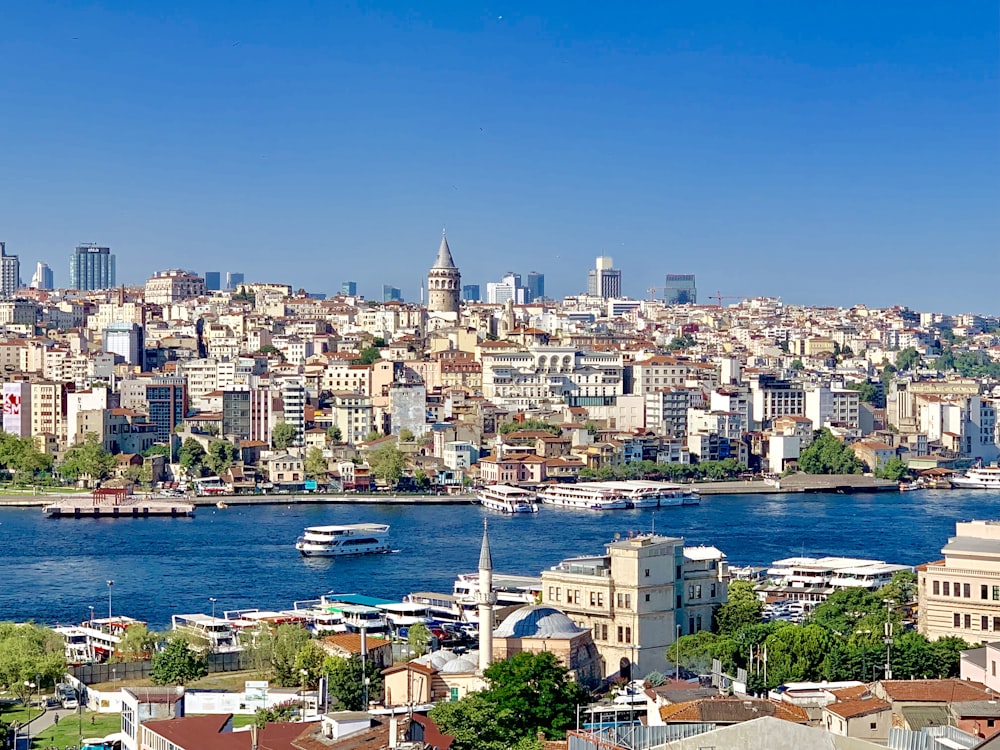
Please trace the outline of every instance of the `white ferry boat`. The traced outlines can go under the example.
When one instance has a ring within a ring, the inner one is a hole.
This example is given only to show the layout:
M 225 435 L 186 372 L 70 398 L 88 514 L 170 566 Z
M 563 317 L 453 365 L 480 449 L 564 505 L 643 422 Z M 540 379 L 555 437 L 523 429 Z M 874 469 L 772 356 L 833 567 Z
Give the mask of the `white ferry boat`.
M 972 468 L 967 471 L 965 475 L 956 475 L 951 478 L 951 482 L 953 486 L 958 488 L 979 489 L 1000 489 L 1000 467 L 992 466 L 988 467 Z
M 302 535 L 296 542 L 295 547 L 304 556 L 341 556 L 391 552 L 391 547 L 388 538 L 389 526 L 382 524 L 350 524 L 307 527 Z
M 508 485 L 498 484 L 485 486 L 477 492 L 477 497 L 481 505 L 488 509 L 508 514 L 538 513 L 538 506 L 535 495 L 531 491 Z
M 610 488 L 607 483 L 589 483 L 565 484 L 547 487 L 538 494 L 538 498 L 543 503 L 565 508 L 589 510 L 601 510 L 626 509 L 628 505 L 620 490 Z

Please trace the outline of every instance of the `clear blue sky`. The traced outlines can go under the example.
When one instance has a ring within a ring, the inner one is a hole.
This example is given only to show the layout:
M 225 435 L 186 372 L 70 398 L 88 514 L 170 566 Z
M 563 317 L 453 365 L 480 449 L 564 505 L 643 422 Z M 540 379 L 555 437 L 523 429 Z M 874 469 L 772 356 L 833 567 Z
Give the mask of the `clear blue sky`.
M 1000 16 L 997 2 L 663 2 L 619 3 L 464 1 L 410 5 L 339 2 L 52 2 L 0 3 L 3 50 L 0 83 L 0 237 L 21 259 L 25 280 L 38 259 L 50 262 L 59 285 L 68 283 L 67 258 L 77 241 L 112 245 L 121 282 L 139 282 L 156 269 L 242 270 L 249 280 L 274 280 L 329 293 L 351 278 L 371 297 L 390 282 L 414 300 L 445 226 L 465 283 L 485 283 L 507 270 L 544 272 L 550 294 L 581 292 L 595 255 L 608 253 L 623 271 L 625 292 L 641 297 L 668 272 L 697 273 L 700 295 L 777 295 L 792 303 L 906 305 L 921 309 L 1000 313 L 996 265 L 1000 240 Z

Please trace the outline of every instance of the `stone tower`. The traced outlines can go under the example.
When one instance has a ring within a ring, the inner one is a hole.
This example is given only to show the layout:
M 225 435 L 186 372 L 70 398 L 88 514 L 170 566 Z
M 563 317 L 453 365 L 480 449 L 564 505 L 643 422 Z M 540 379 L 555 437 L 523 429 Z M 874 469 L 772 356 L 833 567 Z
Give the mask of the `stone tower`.
M 458 313 L 460 308 L 461 275 L 453 260 L 444 231 L 436 260 L 428 274 L 427 287 L 428 295 L 427 310 L 432 313 Z
M 479 656 L 479 672 L 481 673 L 487 669 L 492 661 L 493 639 L 493 611 L 496 600 L 496 596 L 492 589 L 492 576 L 493 568 L 487 528 L 487 522 L 484 518 L 484 528 L 479 565 L 478 590 L 476 599 L 478 604 Z

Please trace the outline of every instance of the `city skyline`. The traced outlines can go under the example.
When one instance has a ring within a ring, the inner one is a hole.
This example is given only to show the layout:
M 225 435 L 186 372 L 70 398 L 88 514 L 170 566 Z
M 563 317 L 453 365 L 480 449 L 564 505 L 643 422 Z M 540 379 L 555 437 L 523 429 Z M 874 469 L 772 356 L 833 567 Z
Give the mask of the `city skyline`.
M 650 278 L 677 271 L 697 275 L 704 296 L 778 296 L 791 303 L 905 305 L 918 309 L 997 312 L 990 289 L 968 284 L 969 271 L 990 256 L 1000 232 L 1000 165 L 996 11 L 991 3 L 969 3 L 957 8 L 852 5 L 820 9 L 792 4 L 749 9 L 625 8 L 612 17 L 599 10 L 556 4 L 542 18 L 523 8 L 444 7 L 421 14 L 387 3 L 375 9 L 257 8 L 233 14 L 224 3 L 128 8 L 112 3 L 101 7 L 35 6 L 12 9 L 6 18 L 16 74 L 0 86 L 15 117 L 3 125 L 12 149 L 0 193 L 0 229 L 26 269 L 43 260 L 56 270 L 56 286 L 66 286 L 64 259 L 82 235 L 115 249 L 120 280 L 136 285 L 154 271 L 148 259 L 165 255 L 163 266 L 204 269 L 242 267 L 250 280 L 275 280 L 330 294 L 349 276 L 370 299 L 387 283 L 415 301 L 441 225 L 446 224 L 465 280 L 483 285 L 508 268 L 537 268 L 554 298 L 585 291 L 579 275 L 600 255 L 614 256 L 626 295 L 644 299 Z

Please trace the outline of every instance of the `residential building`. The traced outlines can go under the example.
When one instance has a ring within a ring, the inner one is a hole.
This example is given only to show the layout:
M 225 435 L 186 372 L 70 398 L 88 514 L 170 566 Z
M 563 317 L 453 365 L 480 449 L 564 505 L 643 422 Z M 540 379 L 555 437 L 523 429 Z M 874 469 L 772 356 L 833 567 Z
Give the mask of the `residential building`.
M 157 272 L 145 282 L 145 301 L 150 304 L 167 305 L 182 300 L 205 295 L 206 291 L 205 279 L 192 273 L 181 270 L 174 269 Z
M 919 631 L 932 640 L 947 636 L 955 636 L 972 643 L 1000 640 L 1000 536 L 1000 521 L 976 520 L 956 523 L 956 533 L 942 549 L 944 560 L 928 563 L 918 567 Z
M 444 444 L 442 461 L 447 468 L 455 470 L 468 471 L 472 465 L 478 461 L 479 455 L 479 449 L 470 442 L 464 441 L 451 441 Z
M 766 428 L 775 418 L 786 415 L 805 416 L 805 391 L 802 383 L 797 381 L 781 379 L 776 376 L 767 374 L 759 374 L 751 379 L 752 407 L 754 420 Z
M 0 242 L 0 297 L 10 297 L 14 296 L 20 286 L 20 270 L 19 257 L 16 255 L 7 255 L 5 248 L 5 242 Z
M 107 353 L 112 353 L 121 356 L 128 365 L 137 365 L 144 370 L 144 332 L 142 327 L 134 323 L 113 323 L 104 329 L 102 336 L 102 350 Z
M 374 414 L 371 396 L 351 391 L 336 391 L 331 394 L 331 426 L 336 426 L 340 430 L 342 442 L 354 446 L 366 441 L 368 435 L 374 428 Z
M 697 304 L 697 296 L 695 274 L 665 274 L 664 301 L 667 305 L 689 304 Z
M 281 394 L 283 406 L 283 421 L 294 426 L 296 431 L 291 444 L 292 447 L 300 447 L 304 444 L 305 426 L 305 409 L 307 393 L 304 383 L 298 378 L 289 378 L 281 384 Z
M 27 382 L 4 382 L 2 391 L 3 429 L 5 433 L 19 437 L 31 437 L 32 433 L 31 420 L 32 409 L 31 404 L 31 384 Z
M 609 256 L 600 256 L 596 258 L 595 267 L 588 272 L 588 295 L 595 297 L 600 297 L 605 299 L 621 297 L 621 271 L 613 268 L 613 259 Z
M 305 480 L 303 460 L 299 457 L 288 454 L 279 454 L 266 459 L 265 464 L 269 479 L 274 485 L 301 485 Z
M 270 444 L 271 406 L 272 397 L 270 391 L 243 385 L 235 385 L 222 391 L 222 435 L 228 439 L 236 438 L 241 441 L 259 441 Z
M 70 261 L 69 274 L 70 278 L 69 289 L 90 291 L 113 288 L 116 284 L 116 268 L 115 255 L 111 253 L 109 247 L 103 247 L 92 244 L 81 244 L 76 247 Z

